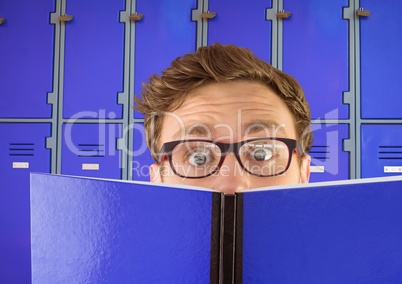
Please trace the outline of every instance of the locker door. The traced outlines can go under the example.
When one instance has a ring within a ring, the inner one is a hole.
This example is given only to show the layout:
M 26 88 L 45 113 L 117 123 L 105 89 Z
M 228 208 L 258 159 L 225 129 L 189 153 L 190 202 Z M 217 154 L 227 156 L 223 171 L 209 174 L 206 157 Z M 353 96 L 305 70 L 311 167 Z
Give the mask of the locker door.
M 63 118 L 75 117 L 122 118 L 122 106 L 117 104 L 118 93 L 123 91 L 124 39 L 124 24 L 119 22 L 120 11 L 125 9 L 125 0 L 113 1 L 90 1 L 68 0 L 66 6 L 67 13 L 74 17 L 72 21 L 66 23 L 65 47 L 64 80 Z
M 349 91 L 348 74 L 348 21 L 342 18 L 342 6 L 348 6 L 348 0 L 342 0 L 324 1 L 320 0 L 290 1 L 284 0 L 284 9 L 293 13 L 289 18 L 283 20 L 283 70 L 296 78 L 302 86 L 310 105 L 313 119 L 322 118 L 331 119 L 348 118 L 348 108 L 343 103 L 343 92 Z M 332 116 L 334 109 L 338 109 L 337 118 Z
M 216 17 L 208 21 L 208 44 L 219 42 L 223 44 L 234 44 L 251 49 L 255 55 L 268 62 L 271 62 L 271 22 L 265 19 L 266 9 L 272 7 L 272 1 L 262 0 L 251 1 L 241 0 L 209 0 L 209 10 L 216 13 Z
M 361 114 L 362 118 L 396 119 L 402 119 L 402 114 L 401 110 L 402 100 L 400 88 L 400 70 L 402 63 L 401 51 L 402 49 L 402 19 L 401 15 L 402 7 L 402 2 L 398 0 L 372 1 L 361 0 L 360 7 L 370 11 L 370 17 L 360 17 L 361 75 Z
M 116 150 L 117 143 L 116 139 L 121 137 L 121 125 L 117 124 L 64 124 L 63 129 L 61 167 L 61 173 L 64 174 L 95 177 L 121 179 L 121 173 L 120 162 L 121 160 L 121 151 Z
M 347 124 L 313 124 L 312 128 L 314 131 L 314 142 L 311 150 L 309 153 L 312 159 L 311 166 L 311 173 L 310 182 L 328 181 L 349 179 L 349 153 L 344 151 L 343 150 L 343 140 L 348 139 L 349 137 L 349 129 Z
M 0 231 L 0 283 L 31 283 L 31 277 L 30 230 L 30 192 L 29 188 L 30 178 L 29 176 L 30 172 L 50 172 L 50 150 L 45 148 L 46 137 L 50 137 L 51 129 L 49 124 L 8 123 L 0 124 L 0 169 Z
M 151 156 L 150 150 L 148 148 L 146 142 L 144 127 L 142 123 L 135 123 L 133 128 L 134 134 L 134 140 L 133 142 L 134 148 L 132 153 L 133 157 L 133 166 L 132 164 L 133 172 L 132 179 L 140 181 L 150 181 L 149 168 L 155 162 Z
M 362 178 L 385 176 L 398 175 L 402 175 L 402 125 L 373 125 L 367 124 L 361 126 L 361 166 Z
M 12 1 L 0 1 L 0 18 L 6 19 L 4 23 L 0 25 L 0 62 L 1 67 L 0 76 L 0 117 L 5 118 L 47 118 L 51 117 L 51 105 L 47 104 L 47 93 L 52 91 L 53 53 L 53 43 L 54 27 L 50 24 L 49 15 L 54 9 L 54 0 L 41 0 L 37 1 L 21 0 L 16 0 Z
M 147 81 L 150 76 L 156 73 L 160 75 L 161 71 L 170 65 L 175 58 L 189 52 L 195 51 L 196 47 L 196 23 L 191 21 L 192 10 L 197 8 L 197 0 L 173 0 L 169 1 L 161 0 L 155 0 L 151 1 L 137 1 L 136 11 L 144 16 L 142 20 L 136 22 L 135 33 L 135 65 L 134 69 L 135 95 L 140 96 L 141 84 Z M 142 114 L 135 111 L 134 114 L 135 118 L 143 118 Z

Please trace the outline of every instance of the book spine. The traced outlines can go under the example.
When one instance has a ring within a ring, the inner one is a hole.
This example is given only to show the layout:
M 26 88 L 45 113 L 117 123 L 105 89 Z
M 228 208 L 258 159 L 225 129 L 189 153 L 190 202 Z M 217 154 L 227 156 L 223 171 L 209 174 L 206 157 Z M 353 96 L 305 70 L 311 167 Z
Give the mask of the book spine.
M 221 222 L 221 264 L 220 283 L 234 283 L 235 253 L 235 232 L 236 228 L 235 224 L 236 208 L 236 195 L 224 195 L 223 200 L 223 209 Z
M 221 234 L 222 226 L 221 217 L 223 213 L 223 207 L 224 203 L 223 198 L 223 193 L 213 193 L 212 200 L 211 225 L 211 246 L 210 269 L 210 284 L 220 284 L 220 276 L 221 254 Z
M 243 279 L 243 225 L 244 209 L 243 211 L 244 205 L 244 194 L 236 194 L 235 207 L 236 205 L 235 212 L 235 221 L 236 219 L 235 228 L 235 241 L 234 245 L 235 251 L 235 258 L 234 279 L 234 283 L 241 284 Z

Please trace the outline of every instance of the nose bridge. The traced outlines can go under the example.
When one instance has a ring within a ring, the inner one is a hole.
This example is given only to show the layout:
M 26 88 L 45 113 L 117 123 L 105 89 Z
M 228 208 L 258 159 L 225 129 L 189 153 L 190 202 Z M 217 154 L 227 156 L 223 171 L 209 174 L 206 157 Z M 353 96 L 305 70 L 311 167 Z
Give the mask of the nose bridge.
M 230 169 L 236 170 L 235 169 L 237 166 L 238 170 L 242 170 L 241 161 L 239 161 L 238 155 L 233 152 L 232 149 L 230 150 L 228 150 L 224 155 L 222 159 L 220 170 L 222 170 L 222 169 L 227 171 Z
M 217 175 L 217 180 L 216 189 L 220 191 L 228 194 L 232 194 L 239 190 L 244 190 L 249 188 L 248 174 L 243 170 L 236 156 L 233 152 L 227 152 L 224 157 L 223 162 Z
M 220 147 L 223 157 L 221 162 L 223 167 L 224 163 L 225 165 L 226 157 L 228 156 L 232 156 L 236 157 L 236 159 L 241 169 L 241 167 L 242 163 L 239 154 L 239 148 L 242 146 L 238 144 L 240 143 L 230 143 L 226 144 L 221 144 Z

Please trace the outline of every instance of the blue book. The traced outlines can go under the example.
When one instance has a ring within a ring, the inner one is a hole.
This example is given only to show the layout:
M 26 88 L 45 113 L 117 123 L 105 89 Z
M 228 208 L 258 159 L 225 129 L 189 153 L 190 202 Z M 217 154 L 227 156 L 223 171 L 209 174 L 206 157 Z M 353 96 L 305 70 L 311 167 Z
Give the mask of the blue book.
M 380 178 L 306 184 L 255 189 L 228 195 L 202 188 L 161 184 L 43 174 L 31 174 L 31 213 L 32 283 L 402 283 L 402 177 Z

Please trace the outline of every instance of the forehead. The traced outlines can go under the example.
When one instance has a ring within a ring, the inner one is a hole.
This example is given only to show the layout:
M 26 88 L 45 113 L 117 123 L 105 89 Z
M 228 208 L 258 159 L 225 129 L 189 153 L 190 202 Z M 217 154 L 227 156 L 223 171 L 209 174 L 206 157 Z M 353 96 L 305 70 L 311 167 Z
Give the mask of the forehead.
M 171 113 L 167 113 L 164 118 L 161 134 L 161 143 L 175 140 L 179 140 L 191 136 L 210 136 L 211 139 L 218 139 L 222 136 L 233 141 L 241 139 L 245 136 L 250 135 L 255 135 L 259 132 L 263 132 L 264 136 L 268 135 L 295 138 L 295 125 L 293 117 L 283 100 L 269 88 L 259 83 L 251 82 L 237 82 L 215 83 L 197 88 L 191 91 L 186 99 L 178 109 Z

